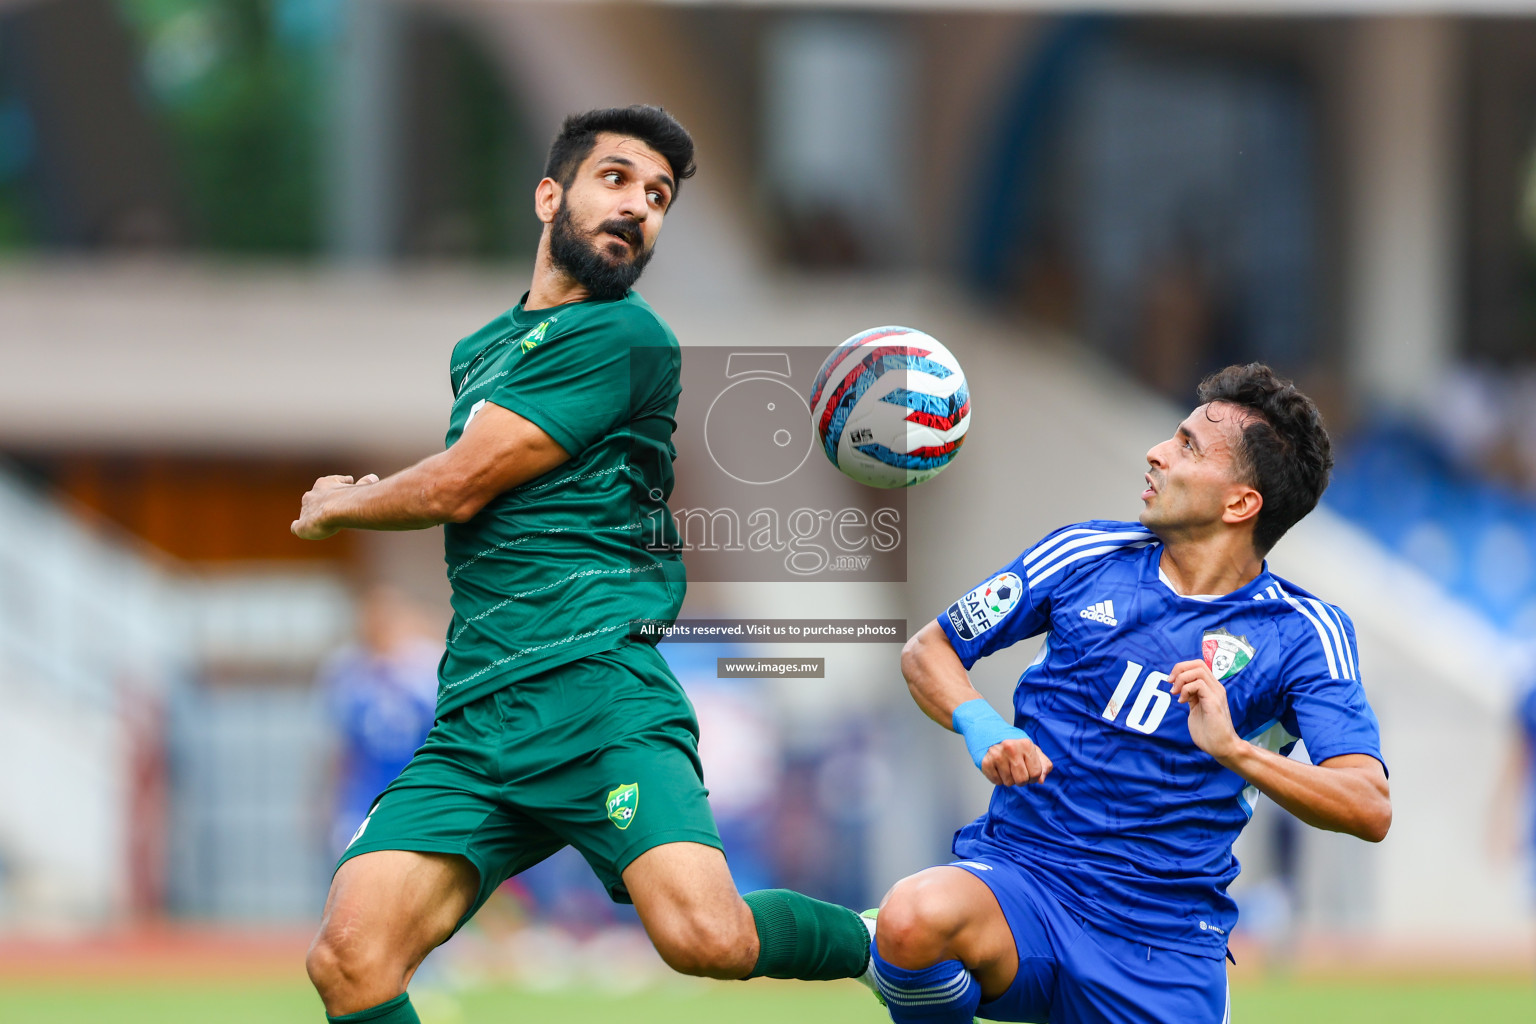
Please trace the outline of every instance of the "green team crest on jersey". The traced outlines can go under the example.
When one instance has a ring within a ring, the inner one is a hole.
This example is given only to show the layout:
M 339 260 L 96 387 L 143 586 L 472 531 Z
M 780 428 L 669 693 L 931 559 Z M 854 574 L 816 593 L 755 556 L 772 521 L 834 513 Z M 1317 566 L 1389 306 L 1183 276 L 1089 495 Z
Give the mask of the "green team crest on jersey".
M 606 802 L 607 816 L 619 830 L 627 829 L 634 819 L 638 808 L 638 783 L 624 784 L 609 792 Z
M 1237 636 L 1222 628 L 1205 631 L 1202 644 L 1202 658 L 1218 681 L 1224 681 L 1237 673 L 1254 657 L 1255 649 L 1247 640 L 1246 636 Z
M 544 320 L 526 333 L 518 342 L 523 352 L 527 352 L 544 340 L 547 329 L 555 320 Z

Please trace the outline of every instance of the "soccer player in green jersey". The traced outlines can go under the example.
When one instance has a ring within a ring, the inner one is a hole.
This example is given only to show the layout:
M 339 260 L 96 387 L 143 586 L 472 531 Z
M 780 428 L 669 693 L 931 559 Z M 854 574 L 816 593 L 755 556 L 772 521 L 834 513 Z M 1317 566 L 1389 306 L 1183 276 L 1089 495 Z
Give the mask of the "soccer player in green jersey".
M 680 184 L 694 172 L 692 139 L 659 107 L 593 110 L 565 120 L 535 191 L 535 211 L 543 223 L 531 288 L 517 305 L 456 345 L 449 365 L 454 398 L 445 450 L 387 478 L 324 476 L 304 495 L 294 534 L 317 540 L 343 529 L 413 530 L 443 524 L 454 612 L 440 669 L 437 722 L 415 758 L 377 800 L 341 858 L 306 966 L 332 1022 L 416 1023 L 405 989 L 423 958 L 467 920 L 501 882 L 570 844 L 579 850 L 616 901 L 632 902 L 661 957 L 678 972 L 725 979 L 766 976 L 815 980 L 861 976 L 868 964 L 869 931 L 855 912 L 784 890 L 736 893 L 707 802 L 697 752 L 697 722 L 685 694 L 653 645 L 630 637 L 634 620 L 672 622 L 682 603 L 686 581 L 676 544 L 654 544 L 652 523 L 668 525 L 681 354 L 672 331 L 631 287 L 647 263 Z

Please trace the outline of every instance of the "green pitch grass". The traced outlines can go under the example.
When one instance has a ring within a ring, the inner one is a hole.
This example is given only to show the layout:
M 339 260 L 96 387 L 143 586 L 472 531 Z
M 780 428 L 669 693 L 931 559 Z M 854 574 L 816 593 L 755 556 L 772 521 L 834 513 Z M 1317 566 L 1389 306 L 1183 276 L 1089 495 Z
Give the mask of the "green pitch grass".
M 651 989 L 627 995 L 600 993 L 537 993 L 505 989 L 485 989 L 422 1000 L 423 1024 L 520 1024 L 533 1021 L 566 1024 L 786 1024 L 875 1024 L 888 1019 L 863 989 L 848 983 L 817 985 L 759 982 L 748 985 L 722 984 Z M 0 982 L 0 1020 L 12 1024 L 281 1024 L 321 1024 L 324 1019 L 315 996 L 303 985 L 91 983 L 30 983 Z M 1536 1019 L 1536 984 L 1512 980 L 1471 982 L 1395 981 L 1249 983 L 1233 990 L 1234 1024 L 1421 1024 L 1473 1021 L 1483 1024 L 1529 1024 Z

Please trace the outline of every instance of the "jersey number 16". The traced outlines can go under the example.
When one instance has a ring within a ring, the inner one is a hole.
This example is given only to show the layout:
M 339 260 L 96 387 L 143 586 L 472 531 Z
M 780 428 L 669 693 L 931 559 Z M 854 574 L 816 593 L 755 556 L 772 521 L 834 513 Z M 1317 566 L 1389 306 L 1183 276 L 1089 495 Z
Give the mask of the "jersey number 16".
M 1172 702 L 1171 693 L 1160 685 L 1168 681 L 1168 674 L 1153 671 L 1146 676 L 1126 717 L 1126 724 L 1131 728 L 1145 734 L 1152 734 L 1161 722 Z M 1115 721 L 1145 666 L 1128 660 L 1126 668 L 1101 716 L 1106 720 Z

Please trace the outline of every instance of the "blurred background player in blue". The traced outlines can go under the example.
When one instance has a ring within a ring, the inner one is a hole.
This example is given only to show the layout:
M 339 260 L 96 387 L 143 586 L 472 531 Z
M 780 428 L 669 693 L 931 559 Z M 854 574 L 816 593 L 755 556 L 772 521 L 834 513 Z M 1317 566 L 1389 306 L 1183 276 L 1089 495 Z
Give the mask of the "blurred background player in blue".
M 437 665 L 444 649 L 425 613 L 400 590 L 386 585 L 370 586 L 359 602 L 357 640 L 335 653 L 322 667 L 319 680 L 336 740 L 333 803 L 329 820 L 328 848 L 334 856 L 344 849 L 382 791 L 399 774 L 421 744 L 433 724 L 437 693 Z
M 1490 843 L 1495 860 L 1503 865 L 1518 858 L 1523 849 L 1536 861 L 1536 683 L 1532 681 L 1516 704 L 1511 739 L 1503 770 L 1499 777 L 1490 819 Z M 1536 877 L 1532 877 L 1532 885 L 1536 888 Z

